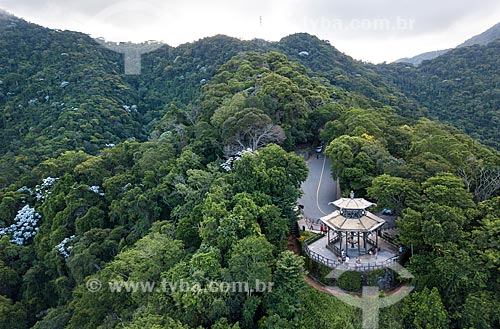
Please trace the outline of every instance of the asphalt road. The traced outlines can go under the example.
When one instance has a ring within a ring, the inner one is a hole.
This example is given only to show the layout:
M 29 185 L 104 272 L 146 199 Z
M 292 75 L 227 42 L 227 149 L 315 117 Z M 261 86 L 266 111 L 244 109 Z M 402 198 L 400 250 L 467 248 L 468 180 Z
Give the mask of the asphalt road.
M 306 163 L 309 170 L 309 174 L 306 180 L 302 185 L 303 196 L 298 200 L 298 204 L 304 205 L 304 216 L 309 219 L 316 220 L 335 210 L 334 206 L 327 204 L 340 197 L 337 193 L 337 182 L 332 179 L 331 172 L 331 161 L 322 154 L 318 160 L 314 154 Z

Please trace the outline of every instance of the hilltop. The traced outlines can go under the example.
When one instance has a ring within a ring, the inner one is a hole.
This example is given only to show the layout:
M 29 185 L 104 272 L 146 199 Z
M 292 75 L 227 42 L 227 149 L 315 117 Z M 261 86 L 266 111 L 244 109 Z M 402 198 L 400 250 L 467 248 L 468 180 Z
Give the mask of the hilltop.
M 487 30 L 479 34 L 468 39 L 455 48 L 467 47 L 475 45 L 485 45 L 496 40 L 500 39 L 500 23 L 498 23 L 493 26 Z M 416 66 L 420 65 L 424 61 L 433 59 L 442 55 L 448 52 L 454 48 L 447 49 L 432 51 L 424 53 L 408 58 L 402 58 L 395 61 L 395 62 L 406 63 L 412 64 Z
M 373 211 L 389 208 L 397 215 L 397 233 L 391 241 L 404 249 L 398 260 L 415 276 L 415 293 L 380 313 L 380 328 L 494 328 L 500 326 L 500 300 L 498 254 L 500 152 L 476 140 L 498 147 L 498 64 L 500 42 L 456 49 L 417 68 L 405 64 L 375 65 L 358 62 L 323 40 L 305 33 L 292 34 L 275 43 L 262 40 L 244 41 L 218 34 L 176 47 L 167 45 L 142 56 L 141 75 L 125 75 L 124 58 L 83 33 L 47 29 L 7 15 L 0 20 L 0 247 L 0 328 L 181 328 L 237 329 L 242 328 L 361 328 L 361 311 L 307 285 L 306 274 L 355 294 L 361 294 L 363 285 L 380 285 L 379 281 L 402 282 L 393 271 L 347 272 L 336 280 L 329 279 L 331 269 L 287 249 L 322 236 L 298 228 L 298 200 L 309 171 L 306 160 L 320 161 L 327 176 L 324 158 L 307 156 L 322 144 L 322 155 L 331 158 L 331 174 L 346 197 L 350 191 L 377 204 Z M 235 282 L 247 288 L 230 289 Z M 449 123 L 433 120 L 438 116 Z

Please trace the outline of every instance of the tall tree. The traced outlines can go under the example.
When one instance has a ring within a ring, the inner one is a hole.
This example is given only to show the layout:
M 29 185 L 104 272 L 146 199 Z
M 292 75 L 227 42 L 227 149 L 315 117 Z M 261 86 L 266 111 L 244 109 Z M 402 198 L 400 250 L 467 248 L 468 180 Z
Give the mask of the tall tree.
M 406 323 L 409 328 L 420 329 L 447 329 L 449 322 L 447 313 L 442 303 L 438 290 L 435 288 L 431 289 L 426 288 L 422 291 L 411 294 L 410 298 L 405 299 L 404 303 L 403 313 Z

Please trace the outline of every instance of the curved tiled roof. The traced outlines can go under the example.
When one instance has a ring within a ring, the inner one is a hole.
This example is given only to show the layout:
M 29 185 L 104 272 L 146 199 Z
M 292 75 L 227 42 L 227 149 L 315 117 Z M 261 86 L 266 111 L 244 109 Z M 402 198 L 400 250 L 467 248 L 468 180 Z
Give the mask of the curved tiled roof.
M 341 198 L 337 200 L 329 203 L 330 204 L 332 204 L 341 209 L 349 209 L 356 210 L 365 209 L 374 205 L 376 205 L 375 204 L 366 200 L 362 198 Z
M 375 230 L 381 227 L 386 221 L 370 212 L 366 211 L 361 217 L 357 218 L 349 218 L 345 217 L 341 214 L 339 210 L 337 210 L 321 218 L 321 221 L 326 225 L 332 229 L 339 231 L 360 232 L 370 232 Z

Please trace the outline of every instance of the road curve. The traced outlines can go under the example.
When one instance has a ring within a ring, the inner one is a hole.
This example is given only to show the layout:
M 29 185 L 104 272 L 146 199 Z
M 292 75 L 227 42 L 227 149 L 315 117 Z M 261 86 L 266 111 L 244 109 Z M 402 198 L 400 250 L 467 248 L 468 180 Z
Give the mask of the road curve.
M 327 204 L 330 202 L 338 198 L 337 191 L 337 182 L 332 179 L 331 172 L 331 160 L 322 155 L 318 159 L 314 154 L 306 163 L 309 170 L 309 174 L 306 180 L 301 187 L 304 194 L 298 201 L 298 204 L 304 205 L 304 217 L 315 220 L 335 210 L 334 206 Z

